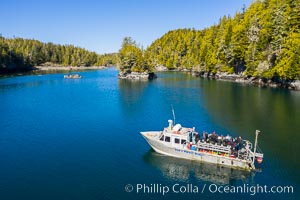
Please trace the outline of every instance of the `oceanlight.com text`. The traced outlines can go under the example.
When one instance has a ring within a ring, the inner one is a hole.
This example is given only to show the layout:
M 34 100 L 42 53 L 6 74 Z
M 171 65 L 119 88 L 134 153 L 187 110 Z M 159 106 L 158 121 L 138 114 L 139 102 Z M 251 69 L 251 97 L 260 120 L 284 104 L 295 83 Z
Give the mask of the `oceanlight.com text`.
M 178 193 L 185 194 L 183 193 L 195 194 L 212 193 L 212 194 L 216 193 L 225 194 L 246 194 L 250 195 L 263 194 L 293 194 L 294 190 L 294 186 L 270 186 L 257 184 L 255 185 L 244 184 L 237 186 L 228 185 L 206 184 L 201 185 L 189 184 L 182 184 L 176 183 L 172 185 L 165 185 L 156 183 L 150 184 L 144 184 L 140 183 L 135 185 L 129 184 L 125 185 L 125 192 L 133 192 L 137 194 L 158 194 L 165 195 L 169 193 Z

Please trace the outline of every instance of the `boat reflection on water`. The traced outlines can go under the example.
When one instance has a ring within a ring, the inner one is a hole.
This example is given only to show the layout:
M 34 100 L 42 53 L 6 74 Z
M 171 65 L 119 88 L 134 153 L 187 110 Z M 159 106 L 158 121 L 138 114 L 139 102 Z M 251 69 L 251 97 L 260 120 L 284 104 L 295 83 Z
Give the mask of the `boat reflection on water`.
M 143 158 L 145 162 L 151 165 L 160 169 L 164 176 L 168 177 L 170 179 L 178 181 L 186 181 L 192 179 L 196 179 L 198 180 L 210 182 L 221 185 L 230 184 L 236 181 L 240 181 L 244 182 L 251 183 L 254 177 L 255 173 L 253 172 L 249 172 L 241 170 L 238 170 L 218 165 L 208 163 L 204 163 L 188 160 L 175 158 L 163 155 L 158 153 L 151 149 L 145 154 Z

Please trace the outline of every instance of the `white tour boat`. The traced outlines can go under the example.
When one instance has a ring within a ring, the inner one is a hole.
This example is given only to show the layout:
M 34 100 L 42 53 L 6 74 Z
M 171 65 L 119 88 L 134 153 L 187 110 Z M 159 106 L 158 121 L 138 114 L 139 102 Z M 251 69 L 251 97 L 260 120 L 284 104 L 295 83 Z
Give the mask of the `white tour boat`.
M 69 75 L 64 75 L 64 78 L 67 79 L 79 79 L 83 77 L 79 74 L 67 74 Z
M 211 163 L 249 171 L 255 170 L 255 160 L 259 165 L 263 160 L 263 153 L 258 152 L 257 139 L 259 132 L 257 129 L 256 132 L 254 150 L 252 150 L 253 145 L 250 141 L 242 139 L 241 137 L 234 138 L 228 135 L 224 137 L 216 134 L 215 132 L 209 134 L 205 132 L 201 135 L 195 131 L 195 128 L 187 128 L 183 127 L 179 124 L 173 125 L 173 120 L 168 120 L 169 126 L 162 131 L 153 131 L 141 132 L 142 135 L 153 149 L 157 152 L 165 155 L 199 161 Z

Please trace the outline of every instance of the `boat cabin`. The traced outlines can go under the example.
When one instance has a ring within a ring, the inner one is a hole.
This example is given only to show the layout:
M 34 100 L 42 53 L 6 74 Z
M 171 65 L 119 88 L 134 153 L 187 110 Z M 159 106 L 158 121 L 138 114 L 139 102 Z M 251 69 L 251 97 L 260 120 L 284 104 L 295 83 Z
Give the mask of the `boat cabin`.
M 164 144 L 170 147 L 175 147 L 182 148 L 186 146 L 190 143 L 189 137 L 194 129 L 184 128 L 179 124 L 175 124 L 177 125 L 173 126 L 173 122 L 172 120 L 168 120 L 169 124 L 169 126 L 162 131 L 160 137 L 160 141 L 164 142 Z M 195 140 L 195 142 L 194 145 L 196 142 Z

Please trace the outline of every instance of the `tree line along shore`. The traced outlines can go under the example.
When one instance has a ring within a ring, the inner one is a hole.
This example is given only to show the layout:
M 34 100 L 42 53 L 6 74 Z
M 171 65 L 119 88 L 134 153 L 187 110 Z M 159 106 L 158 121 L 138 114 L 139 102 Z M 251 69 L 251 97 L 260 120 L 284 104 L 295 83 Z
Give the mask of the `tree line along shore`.
M 190 71 L 203 77 L 211 77 L 216 78 L 229 76 L 230 80 L 232 74 L 238 75 L 239 82 L 252 82 L 264 85 L 289 87 L 290 83 L 297 83 L 300 77 L 300 0 L 264 0 L 262 1 L 255 1 L 246 9 L 236 12 L 235 16 L 225 16 L 219 19 L 219 23 L 202 30 L 188 29 L 180 29 L 170 31 L 152 43 L 149 47 L 144 50 L 138 46 L 132 38 L 125 38 L 119 53 L 119 67 L 122 74 L 132 72 L 155 71 L 156 66 L 164 66 L 168 70 L 175 70 Z
M 0 73 L 4 74 L 7 73 L 20 72 L 33 70 L 40 69 L 54 69 L 58 68 L 61 70 L 72 68 L 75 69 L 85 68 L 89 69 L 112 65 L 116 63 L 117 57 L 116 53 L 100 55 L 94 52 L 91 52 L 83 48 L 72 46 L 74 45 L 61 45 L 50 43 L 44 43 L 37 40 L 30 39 L 16 38 L 5 38 L 0 35 Z
M 120 78 L 139 79 L 139 72 L 143 78 L 147 73 L 154 77 L 153 72 L 160 69 L 169 70 L 189 71 L 197 76 L 231 80 L 233 76 L 237 82 L 253 82 L 259 85 L 290 87 L 290 83 L 298 83 L 300 79 L 300 0 L 262 0 L 260 1 L 253 1 L 249 8 L 240 10 L 233 16 L 222 16 L 218 23 L 202 30 L 188 29 L 181 29 L 169 31 L 145 49 L 141 48 L 131 37 L 125 37 L 118 53 L 100 55 L 72 45 L 58 45 L 51 43 L 43 43 L 36 40 L 30 40 L 19 38 L 8 38 L 0 37 L 0 73 L 15 71 L 29 70 L 36 66 L 73 67 L 82 66 L 86 67 L 97 66 L 117 65 L 120 72 Z

